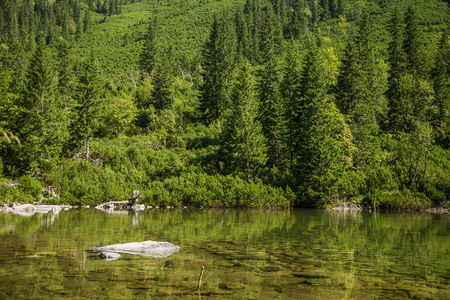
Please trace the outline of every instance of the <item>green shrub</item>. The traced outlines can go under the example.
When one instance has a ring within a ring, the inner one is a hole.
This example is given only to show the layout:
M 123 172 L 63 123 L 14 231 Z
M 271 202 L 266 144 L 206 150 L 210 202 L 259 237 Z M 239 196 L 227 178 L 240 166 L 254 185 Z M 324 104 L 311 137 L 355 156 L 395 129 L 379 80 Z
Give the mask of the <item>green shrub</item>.
M 42 188 L 43 186 L 41 182 L 35 179 L 30 175 L 25 175 L 19 178 L 20 184 L 19 189 L 30 195 L 35 199 L 37 200 L 41 198 L 42 196 Z
M 430 206 L 430 202 L 428 198 L 422 193 L 415 192 L 414 193 L 407 189 L 403 190 L 388 191 L 376 189 L 370 193 L 366 199 L 366 204 L 370 206 L 374 203 L 378 207 L 382 209 L 410 209 L 414 210 L 425 209 Z
M 432 200 L 432 204 L 435 206 L 441 206 L 445 207 L 449 205 L 450 189 L 444 187 L 443 184 L 435 184 L 429 181 L 426 181 L 421 188 L 424 194 L 428 196 Z
M 4 184 L 0 184 L 0 205 L 2 205 L 10 203 L 33 203 L 34 201 L 34 197 L 30 194 L 27 193 L 20 189 L 5 185 Z
M 290 189 L 284 191 L 280 188 L 275 188 L 261 183 L 257 181 L 245 181 L 238 177 L 218 175 L 208 175 L 202 172 L 189 171 L 179 176 L 168 178 L 162 181 L 155 181 L 150 183 L 143 192 L 143 196 L 142 203 L 149 205 L 172 205 L 176 206 L 185 205 L 209 207 L 211 206 L 230 207 L 287 207 L 291 205 L 296 198 Z

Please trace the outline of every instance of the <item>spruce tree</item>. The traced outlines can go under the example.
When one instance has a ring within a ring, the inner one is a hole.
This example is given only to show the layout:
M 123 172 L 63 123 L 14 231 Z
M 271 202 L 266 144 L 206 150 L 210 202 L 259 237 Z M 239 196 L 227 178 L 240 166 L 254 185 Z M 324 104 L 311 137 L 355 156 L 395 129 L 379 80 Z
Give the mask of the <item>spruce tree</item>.
M 121 3 L 120 5 L 119 0 L 115 0 L 114 3 L 116 14 L 121 14 L 122 10 L 121 12 Z
M 76 117 L 73 121 L 71 128 L 72 128 L 72 135 L 74 146 L 78 147 L 84 144 L 85 148 L 85 155 L 86 159 L 89 159 L 90 153 L 90 141 L 99 125 L 99 121 L 102 113 L 102 107 L 99 90 L 99 85 L 98 70 L 96 62 L 92 54 L 91 54 L 87 60 L 83 62 L 82 69 L 76 85 L 74 97 L 76 101 L 75 108 Z
M 54 79 L 51 73 L 49 61 L 45 53 L 45 49 L 43 44 L 39 44 L 32 56 L 30 60 L 24 92 L 23 102 L 22 106 L 24 111 L 23 122 L 21 125 L 21 140 L 23 143 L 23 150 L 30 172 L 36 175 L 41 175 L 43 171 L 47 170 L 52 167 L 52 163 L 61 155 L 62 147 L 67 137 L 67 127 L 66 120 L 61 109 L 61 104 L 55 92 Z
M 344 13 L 344 5 L 343 1 L 345 0 L 337 0 L 337 15 L 343 15 Z
M 72 90 L 71 83 L 71 78 L 72 76 L 71 71 L 71 67 L 69 59 L 69 48 L 68 44 L 66 40 L 61 40 L 57 46 L 58 52 L 58 69 L 57 67 L 58 75 L 58 87 L 60 95 L 67 101 Z
M 337 18 L 338 14 L 337 12 L 335 0 L 328 0 L 329 8 L 329 12 L 332 18 Z
M 402 81 L 405 74 L 405 54 L 403 49 L 404 37 L 404 32 L 403 23 L 397 6 L 393 13 L 389 28 L 391 39 L 389 46 L 389 57 L 388 61 L 390 66 L 388 81 L 387 99 L 389 100 L 388 105 L 388 115 L 390 128 L 394 130 L 407 130 L 410 124 L 411 120 L 410 114 L 412 110 L 411 105 L 402 88 Z
M 275 41 L 276 37 L 275 19 L 276 17 L 270 7 L 265 16 L 263 34 L 264 39 L 261 47 L 263 55 L 263 67 L 259 73 L 260 78 L 258 84 L 259 99 L 261 104 L 260 109 L 260 118 L 264 135 L 268 141 L 268 149 L 269 163 L 279 166 L 283 158 L 285 143 L 285 138 L 287 129 L 284 117 L 285 113 L 279 92 L 279 82 L 277 64 L 275 54 L 278 46 Z
M 70 19 L 69 21 L 69 16 L 68 12 L 64 12 L 62 18 L 61 32 L 61 36 L 65 39 L 68 39 L 70 35 L 69 29 L 69 25 Z
M 249 42 L 248 41 L 248 30 L 244 16 L 243 12 L 241 8 L 238 8 L 235 14 L 235 23 L 237 42 L 237 48 L 238 46 L 237 53 L 238 59 L 239 59 L 244 56 L 245 56 L 245 49 L 246 45 L 243 45 Z
M 5 7 L 3 8 L 4 14 L 4 24 L 3 33 L 2 42 L 6 42 L 11 44 L 17 42 L 19 37 L 18 18 L 18 9 L 17 2 L 11 0 L 4 3 Z
M 311 127 L 311 115 L 314 115 L 316 110 L 318 107 L 315 102 L 319 101 L 324 98 L 327 92 L 326 85 L 321 75 L 321 71 L 319 67 L 318 49 L 314 48 L 309 50 L 303 64 L 304 65 L 300 79 L 300 93 L 294 113 L 294 139 L 293 143 L 296 156 L 303 157 L 302 151 L 302 147 L 305 146 L 307 129 Z M 303 171 L 296 171 L 299 173 L 303 173 Z
M 368 13 L 364 13 L 359 23 L 359 27 L 355 43 L 357 48 L 362 69 L 366 74 L 368 78 L 373 71 L 374 57 L 373 28 L 372 30 L 373 25 L 371 22 L 370 16 Z
M 265 39 L 267 39 L 266 35 L 268 31 L 268 28 L 270 28 L 272 38 L 274 38 L 276 44 L 278 49 L 281 49 L 283 40 L 284 39 L 283 34 L 283 24 L 279 14 L 277 10 L 278 5 L 282 5 L 276 0 L 274 4 L 268 4 L 265 11 L 262 14 L 261 25 L 262 25 L 261 29 L 260 50 L 264 56 L 264 51 L 263 47 Z
M 409 6 L 404 18 L 405 28 L 405 33 L 404 46 L 403 44 L 406 59 L 406 63 L 405 67 L 407 68 L 408 72 L 412 74 L 416 78 L 422 78 L 424 74 L 423 74 L 422 70 L 423 66 L 422 60 L 421 45 L 421 34 L 419 28 L 415 11 L 412 6 Z
M 112 16 L 110 15 L 115 15 L 116 13 L 116 6 L 114 4 L 115 0 L 109 0 L 109 15 Z
M 218 46 L 220 25 L 217 15 L 214 15 L 213 22 L 209 36 L 203 50 L 203 83 L 200 89 L 201 96 L 200 100 L 201 106 L 200 108 L 203 115 L 202 119 L 204 123 L 209 123 L 220 116 L 220 101 L 226 101 L 227 96 L 224 92 L 224 79 L 219 70 L 219 66 L 218 62 L 220 59 Z
M 354 41 L 350 39 L 347 45 L 342 62 L 340 73 L 339 73 L 337 85 L 338 93 L 336 101 L 338 107 L 343 114 L 348 115 L 354 111 L 357 103 L 365 99 L 362 77 L 362 72 L 358 54 Z
M 313 24 L 312 23 L 313 27 L 319 20 L 318 12 L 316 0 L 309 0 L 309 8 L 311 15 L 311 20 Z
M 338 77 L 338 82 L 337 84 L 338 90 L 336 102 L 342 113 L 349 116 L 353 124 L 354 124 L 358 127 L 357 131 L 361 131 L 363 127 L 368 127 L 373 125 L 373 116 L 366 78 L 355 43 L 352 38 L 348 43 L 342 63 L 341 71 Z
M 292 9 L 289 11 L 288 18 L 288 23 L 286 26 L 284 33 L 285 38 L 289 40 L 290 39 L 298 39 L 300 35 L 302 24 L 300 23 L 298 14 L 296 10 Z
M 358 146 L 359 150 L 355 158 L 359 166 L 366 164 L 373 156 L 372 152 L 374 145 L 372 144 L 373 136 L 375 132 L 373 106 L 370 95 L 367 77 L 362 65 L 357 47 L 352 38 L 349 41 L 342 62 L 340 73 L 338 77 L 336 103 L 342 113 L 348 117 L 349 123 L 355 142 Z
M 160 110 L 166 109 L 170 109 L 173 103 L 173 99 L 170 92 L 170 79 L 167 70 L 164 66 L 159 66 L 161 67 L 156 68 L 153 75 L 152 80 L 153 86 L 154 84 L 154 89 L 152 93 L 152 103 L 155 109 Z
M 233 24 L 226 12 L 220 20 L 215 15 L 209 37 L 204 47 L 203 54 L 203 83 L 200 88 L 200 107 L 202 114 L 202 119 L 204 123 L 208 124 L 219 118 L 224 111 L 229 108 L 229 102 L 230 90 L 232 79 L 232 73 L 235 64 L 236 46 L 236 36 Z
M 140 65 L 142 70 L 151 76 L 156 63 L 156 45 L 157 23 L 157 17 L 155 16 L 152 21 L 150 18 L 148 29 L 145 37 L 144 46 L 141 52 L 140 59 Z
M 278 6 L 278 10 L 277 12 L 278 18 L 282 32 L 286 28 L 288 21 L 288 16 L 287 7 L 284 0 L 278 0 L 277 4 Z
M 83 26 L 84 32 L 86 32 L 90 29 L 91 25 L 91 17 L 90 10 L 86 10 L 84 14 L 83 21 Z
M 367 98 L 372 108 L 372 110 L 374 125 L 378 127 L 382 123 L 385 118 L 385 107 L 384 109 L 385 98 L 384 94 L 386 86 L 383 71 L 380 67 L 384 65 L 384 63 L 377 62 L 376 57 L 377 55 L 374 40 L 374 31 L 372 21 L 370 16 L 368 13 L 364 13 L 359 23 L 359 27 L 355 42 L 358 49 L 360 65 L 367 85 Z
M 292 171 L 294 156 L 294 143 L 293 145 L 295 131 L 294 126 L 295 116 L 295 112 L 300 96 L 300 79 L 299 68 L 296 55 L 296 51 L 293 43 L 291 43 L 286 54 L 285 63 L 283 74 L 284 74 L 280 87 L 281 96 L 283 105 L 285 108 L 285 119 L 287 126 L 287 131 L 284 139 L 285 141 L 288 154 L 289 164 L 289 169 Z
M 238 60 L 242 60 L 244 58 L 248 60 L 250 60 L 249 58 L 251 51 L 250 33 L 249 32 L 246 20 L 244 18 L 242 26 L 242 35 L 241 35 L 238 47 Z
M 74 18 L 76 25 L 76 32 L 75 34 L 76 38 L 80 38 L 82 36 L 83 32 L 83 21 L 81 13 L 81 8 L 79 3 L 78 5 L 78 2 L 74 2 L 77 3 L 75 10 L 74 11 Z
M 449 68 L 450 60 L 450 52 L 448 46 L 448 34 L 444 32 L 440 40 L 438 47 L 438 53 L 435 60 L 435 65 L 432 71 L 431 78 L 432 76 L 433 86 L 435 97 L 434 104 L 437 109 L 437 113 L 435 117 L 435 125 L 439 126 L 443 126 L 447 122 L 449 122 L 450 112 L 450 89 L 449 78 L 450 72 Z
M 410 101 L 414 113 L 412 119 L 417 120 L 422 122 L 429 121 L 431 107 L 433 98 L 431 84 L 426 79 L 427 75 L 424 71 L 424 67 L 422 47 L 422 38 L 415 12 L 412 6 L 410 6 L 407 11 L 404 18 L 405 28 L 405 33 L 404 48 L 406 56 L 406 62 L 405 67 L 411 79 L 411 83 L 409 86 L 410 91 L 407 91 L 410 96 Z
M 104 20 L 103 21 L 104 23 L 107 22 L 108 16 L 109 15 L 108 10 L 108 4 L 107 0 L 105 0 L 102 7 L 101 12 L 104 16 Z
M 248 29 L 249 35 L 249 40 L 248 55 L 247 57 L 251 63 L 259 63 L 260 47 L 261 31 L 262 27 L 261 10 L 260 6 L 258 1 L 252 0 L 248 0 L 244 6 L 244 13 L 246 17 L 246 21 Z
M 323 20 L 327 20 L 331 17 L 329 7 L 329 0 L 322 0 L 319 2 L 322 9 L 321 19 Z
M 21 109 L 20 105 L 22 96 L 19 92 L 15 91 L 14 72 L 12 65 L 16 63 L 8 48 L 3 45 L 0 49 L 0 125 L 0 150 L 3 150 L 4 142 L 11 145 L 15 139 L 15 143 L 20 144 L 20 141 L 16 135 L 18 134 L 18 121 L 21 114 Z M 2 161 L 13 160 L 17 158 L 12 157 L 5 157 L 0 158 L 0 175 L 1 173 L 1 167 Z M 0 155 L 4 155 L 4 151 L 0 151 Z
M 266 142 L 261 130 L 261 125 L 257 118 L 259 107 L 258 101 L 255 96 L 255 81 L 250 71 L 250 63 L 244 62 L 238 76 L 231 99 L 232 103 L 231 113 L 227 116 L 223 132 L 220 138 L 220 146 L 219 155 L 226 165 L 227 170 L 232 173 L 243 174 L 245 179 L 248 180 L 255 174 L 257 170 L 265 164 L 267 160 L 266 155 Z
M 53 44 L 56 40 L 56 19 L 54 15 L 53 11 L 50 7 L 49 10 L 49 21 L 48 21 L 46 34 L 47 34 L 46 38 L 47 44 Z
M 298 20 L 301 26 L 301 33 L 306 34 L 309 30 L 309 22 L 308 22 L 310 11 L 308 7 L 308 4 L 304 1 L 300 0 L 295 7 L 296 13 L 297 11 Z
M 327 99 L 327 85 L 322 76 L 323 72 L 318 54 L 318 49 L 313 47 L 309 51 L 305 60 L 300 83 L 301 89 L 301 99 L 296 109 L 295 136 L 296 164 L 294 168 L 294 175 L 297 180 L 299 190 L 307 200 L 306 205 L 321 206 L 334 200 L 338 195 L 339 180 L 343 175 L 347 166 L 351 161 L 351 153 L 353 148 L 352 135 L 343 117 L 334 104 Z
M 4 20 L 3 11 L 1 5 L 0 6 L 0 43 L 2 43 L 4 42 L 5 28 L 5 24 Z

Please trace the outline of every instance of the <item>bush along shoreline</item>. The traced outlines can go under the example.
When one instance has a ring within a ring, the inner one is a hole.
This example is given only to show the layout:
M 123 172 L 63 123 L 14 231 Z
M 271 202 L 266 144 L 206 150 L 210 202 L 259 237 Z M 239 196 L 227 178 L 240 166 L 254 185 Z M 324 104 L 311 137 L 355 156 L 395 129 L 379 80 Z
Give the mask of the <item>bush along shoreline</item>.
M 221 207 L 225 208 L 250 207 L 254 208 L 265 207 L 281 207 L 285 208 L 292 207 L 296 197 L 289 188 L 285 191 L 281 189 L 262 184 L 261 182 L 245 181 L 238 177 L 217 175 L 208 175 L 204 173 L 187 173 L 177 177 L 168 178 L 162 181 L 153 181 L 146 187 L 140 190 L 141 194 L 139 204 L 147 206 L 172 207 Z M 94 206 L 105 202 L 126 200 L 132 194 L 124 190 L 103 190 L 102 186 L 110 184 L 110 182 L 99 183 L 99 187 L 95 184 L 89 187 L 84 187 L 88 192 L 82 195 L 78 183 L 66 188 L 67 199 L 56 194 L 54 198 L 45 198 L 41 192 L 42 188 L 41 183 L 25 176 L 22 183 L 17 186 L 9 186 L 3 183 L 0 187 L 0 194 L 3 200 L 1 204 L 18 203 L 22 204 L 39 202 L 44 204 L 82 206 Z M 96 190 L 103 192 L 100 194 L 89 193 Z M 75 198 L 75 189 L 80 198 Z

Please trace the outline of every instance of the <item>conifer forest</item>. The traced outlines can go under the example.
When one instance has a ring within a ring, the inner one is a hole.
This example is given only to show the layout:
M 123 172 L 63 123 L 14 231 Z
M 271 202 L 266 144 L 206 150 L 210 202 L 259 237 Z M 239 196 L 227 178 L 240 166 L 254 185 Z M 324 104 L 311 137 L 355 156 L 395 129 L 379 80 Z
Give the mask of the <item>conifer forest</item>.
M 141 202 L 146 205 L 208 207 L 302 207 L 321 208 L 353 203 L 365 207 L 417 210 L 450 206 L 450 1 L 440 0 L 61 0 L 1 0 L 0 5 L 0 204 L 41 202 L 56 204 L 88 205 L 125 200 L 137 189 L 142 195 Z M 53 186 L 57 197 L 43 194 L 42 189 Z

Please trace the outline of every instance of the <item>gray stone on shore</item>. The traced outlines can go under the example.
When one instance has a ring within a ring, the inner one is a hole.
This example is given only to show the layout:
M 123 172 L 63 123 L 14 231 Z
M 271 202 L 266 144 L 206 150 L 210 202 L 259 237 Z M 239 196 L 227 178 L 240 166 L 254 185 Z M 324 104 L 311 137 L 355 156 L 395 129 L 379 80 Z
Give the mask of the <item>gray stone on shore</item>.
M 142 205 L 136 204 L 132 206 L 132 209 L 136 211 L 141 211 L 145 210 L 145 205 Z
M 97 256 L 101 258 L 104 261 L 113 261 L 118 259 L 122 256 L 120 254 L 111 252 L 102 252 L 97 255 Z
M 170 243 L 166 242 L 144 241 L 146 242 L 140 242 L 121 244 L 116 244 L 103 247 L 96 248 L 95 251 L 107 251 L 146 256 L 149 256 L 157 258 L 167 257 L 179 251 L 181 248 Z
M 53 212 L 51 213 L 56 214 L 58 213 L 62 210 L 60 206 L 54 205 L 32 205 L 32 204 L 14 205 L 14 204 L 9 207 L 6 208 L 5 212 L 8 212 L 23 216 L 31 216 L 35 214 L 36 213 L 46 213 Z

